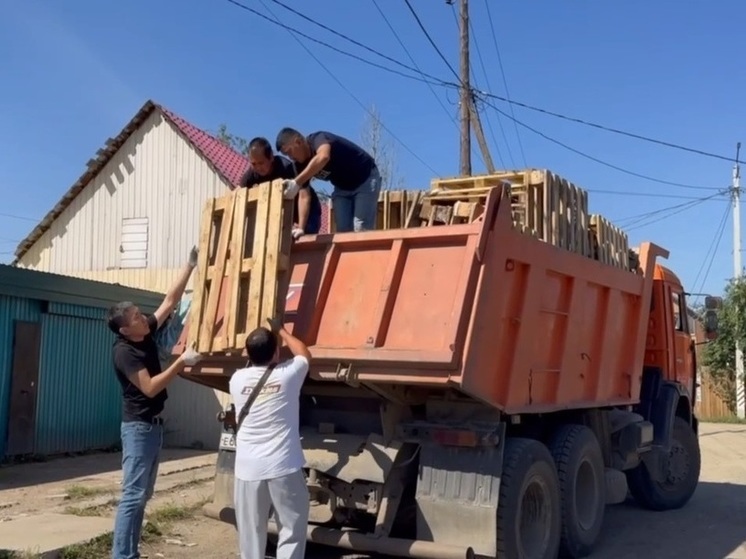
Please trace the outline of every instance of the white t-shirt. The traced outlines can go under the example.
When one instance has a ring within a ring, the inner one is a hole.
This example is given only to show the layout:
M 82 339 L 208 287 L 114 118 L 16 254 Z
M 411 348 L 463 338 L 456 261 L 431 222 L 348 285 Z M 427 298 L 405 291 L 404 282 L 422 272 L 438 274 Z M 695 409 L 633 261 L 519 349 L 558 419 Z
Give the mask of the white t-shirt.
M 299 432 L 299 399 L 301 388 L 309 368 L 309 361 L 304 356 L 297 356 L 290 360 L 278 364 L 269 376 L 259 395 L 255 400 L 236 437 L 235 477 L 245 481 L 256 481 L 276 478 L 293 473 L 302 468 L 305 462 Z M 235 371 L 230 381 L 230 393 L 235 407 L 236 419 L 254 387 L 267 369 L 263 366 L 253 366 Z

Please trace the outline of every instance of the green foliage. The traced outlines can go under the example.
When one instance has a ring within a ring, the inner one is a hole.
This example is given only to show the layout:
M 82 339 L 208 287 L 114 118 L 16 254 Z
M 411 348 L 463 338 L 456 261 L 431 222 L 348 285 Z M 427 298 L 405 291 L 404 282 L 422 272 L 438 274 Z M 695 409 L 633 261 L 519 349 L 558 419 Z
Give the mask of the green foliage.
M 232 148 L 242 155 L 246 155 L 248 151 L 248 147 L 249 141 L 242 137 L 231 134 L 228 130 L 227 125 L 221 123 L 216 133 L 216 138 L 226 145 Z
M 735 371 L 736 367 L 735 356 L 736 340 L 746 351 L 746 281 L 742 278 L 738 280 L 731 280 L 725 289 L 722 306 L 718 311 L 718 337 L 704 346 L 702 365 L 708 368 L 708 372 L 719 394 L 727 403 L 730 409 L 735 412 Z

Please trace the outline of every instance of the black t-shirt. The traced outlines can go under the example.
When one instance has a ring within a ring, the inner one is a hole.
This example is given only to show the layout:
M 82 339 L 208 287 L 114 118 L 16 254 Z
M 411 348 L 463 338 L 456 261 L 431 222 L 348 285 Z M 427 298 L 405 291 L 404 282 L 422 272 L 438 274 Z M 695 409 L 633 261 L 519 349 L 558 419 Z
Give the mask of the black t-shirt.
M 119 335 L 113 345 L 113 358 L 116 375 L 119 382 L 122 387 L 123 399 L 122 420 L 126 422 L 141 420 L 148 422 L 163 411 L 165 402 L 168 396 L 166 388 L 152 398 L 142 393 L 127 377 L 145 368 L 148 372 L 151 378 L 162 372 L 157 345 L 153 336 L 158 328 L 157 319 L 153 314 L 147 318 L 151 333 L 139 342 L 132 342 Z
M 320 180 L 329 181 L 338 189 L 351 191 L 361 186 L 369 177 L 376 165 L 373 157 L 356 144 L 342 137 L 326 131 L 320 131 L 308 135 L 307 139 L 314 154 L 321 145 L 329 143 L 331 156 L 325 167 L 314 177 Z M 305 164 L 298 166 L 304 168 Z
M 250 167 L 243 175 L 239 183 L 240 186 L 250 188 L 259 184 L 272 181 L 278 179 L 293 179 L 297 176 L 296 167 L 294 163 L 288 159 L 276 155 L 274 158 L 271 171 L 267 176 L 262 177 Z M 321 205 L 317 194 L 313 188 L 307 183 L 300 188 L 307 188 L 311 195 L 311 202 L 308 219 L 309 224 L 314 221 L 314 217 L 320 224 L 321 214 Z M 298 223 L 298 198 L 296 197 L 294 203 L 294 222 Z
M 250 166 L 244 173 L 238 184 L 243 187 L 252 187 L 265 182 L 270 182 L 277 179 L 293 179 L 297 175 L 295 167 L 291 161 L 283 157 L 278 156 L 274 156 L 272 167 L 269 174 L 264 177 L 260 175 Z

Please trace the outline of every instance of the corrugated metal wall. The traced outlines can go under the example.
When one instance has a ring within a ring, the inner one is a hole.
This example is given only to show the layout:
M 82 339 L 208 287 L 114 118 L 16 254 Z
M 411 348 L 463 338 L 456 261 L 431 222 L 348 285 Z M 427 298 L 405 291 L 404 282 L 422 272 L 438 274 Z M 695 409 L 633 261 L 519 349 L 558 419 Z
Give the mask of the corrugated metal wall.
M 41 314 L 41 302 L 32 300 L 22 299 L 0 295 L 0 458 L 4 457 L 6 448 L 12 370 L 14 321 L 18 320 L 34 322 L 40 320 Z
M 108 329 L 102 315 L 103 310 L 65 305 L 53 310 L 64 314 L 46 314 L 42 316 L 41 355 L 36 419 L 35 452 L 44 455 L 110 447 L 119 443 L 121 414 L 121 394 L 111 363 L 111 349 L 114 336 Z
M 201 211 L 204 203 L 208 198 L 225 194 L 228 186 L 156 110 L 132 135 L 114 157 L 74 200 L 54 222 L 52 226 L 22 258 L 19 266 L 75 276 L 80 272 L 116 270 L 119 266 L 122 219 L 147 217 L 149 221 L 148 269 L 174 269 L 182 266 L 192 245 L 198 243 Z

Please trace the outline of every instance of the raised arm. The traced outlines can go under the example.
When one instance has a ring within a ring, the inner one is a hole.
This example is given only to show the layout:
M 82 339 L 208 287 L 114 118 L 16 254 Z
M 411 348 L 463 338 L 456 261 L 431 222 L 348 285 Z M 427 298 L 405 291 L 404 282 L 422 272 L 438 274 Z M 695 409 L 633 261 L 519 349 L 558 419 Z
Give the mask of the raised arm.
M 115 357 L 115 364 L 127 377 L 129 381 L 139 389 L 145 396 L 152 398 L 165 389 L 168 385 L 186 365 L 192 366 L 202 358 L 197 352 L 190 348 L 182 354 L 164 371 L 152 377 L 149 374 L 142 361 L 132 354 L 127 348 L 123 348 Z
M 188 260 L 181 272 L 178 278 L 168 291 L 163 301 L 154 314 L 158 327 L 162 326 L 180 300 L 191 275 L 198 262 L 198 252 L 196 247 L 193 247 L 189 253 Z
M 306 344 L 286 330 L 282 321 L 278 316 L 272 319 L 267 319 L 273 333 L 277 334 L 294 356 L 301 356 L 306 358 L 310 362 L 312 356 Z
M 310 160 L 302 172 L 295 177 L 295 182 L 299 185 L 308 183 L 310 179 L 314 177 L 318 172 L 322 170 L 331 158 L 331 147 L 329 143 L 323 143 L 316 149 L 316 153 Z

